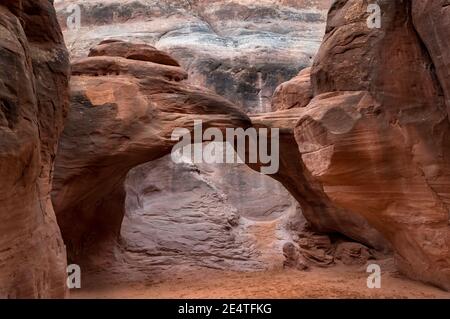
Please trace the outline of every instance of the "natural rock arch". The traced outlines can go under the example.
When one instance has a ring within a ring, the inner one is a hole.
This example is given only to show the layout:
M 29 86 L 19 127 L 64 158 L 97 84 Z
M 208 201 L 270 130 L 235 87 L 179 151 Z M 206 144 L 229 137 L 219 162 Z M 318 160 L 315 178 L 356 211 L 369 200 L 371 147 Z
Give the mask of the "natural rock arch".
M 72 108 L 60 143 L 55 169 L 53 200 L 70 259 L 76 259 L 98 250 L 100 245 L 117 241 L 125 210 L 125 196 L 124 181 L 129 170 L 139 165 L 162 157 L 170 153 L 176 142 L 170 139 L 174 128 L 193 128 L 194 120 L 203 119 L 203 130 L 213 126 L 224 131 L 227 127 L 235 128 L 262 127 L 281 127 L 280 146 L 280 171 L 271 176 L 281 182 L 300 204 L 305 215 L 316 229 L 323 232 L 339 232 L 379 249 L 384 249 L 387 245 L 383 238 L 358 215 L 352 216 L 333 206 L 305 169 L 295 144 L 293 126 L 296 118 L 284 119 L 277 121 L 256 117 L 251 121 L 246 115 L 222 98 L 203 89 L 189 85 L 181 81 L 186 75 L 181 68 L 171 65 L 159 64 L 162 53 L 149 46 L 137 46 L 141 51 L 148 53 L 143 60 L 128 59 L 123 57 L 135 49 L 129 43 L 109 41 L 92 50 L 94 56 L 75 62 L 72 66 Z M 260 171 L 260 164 L 247 164 L 255 170 Z M 259 136 L 270 140 L 269 136 Z M 105 56 L 99 56 L 100 50 Z
M 300 203 L 308 220 L 319 230 L 340 232 L 359 241 L 381 248 L 392 245 L 400 270 L 409 276 L 448 289 L 450 284 L 449 261 L 450 234 L 448 220 L 449 126 L 446 67 L 436 72 L 435 65 L 444 65 L 438 49 L 439 38 L 430 36 L 425 19 L 427 12 L 420 14 L 418 1 L 379 1 L 385 18 L 380 29 L 368 29 L 366 7 L 358 1 L 334 1 L 329 14 L 327 33 L 311 72 L 313 98 L 305 108 L 296 108 L 255 116 L 250 120 L 224 100 L 180 85 L 180 69 L 118 58 L 97 58 L 96 63 L 90 58 L 77 65 L 80 84 L 89 93 L 89 84 L 98 87 L 111 80 L 102 76 L 90 77 L 85 74 L 100 75 L 102 69 L 113 70 L 116 78 L 103 87 L 110 92 L 102 94 L 87 93 L 102 106 L 116 101 L 110 85 L 129 93 L 118 106 L 116 124 L 91 136 L 91 141 L 101 138 L 125 139 L 124 145 L 139 147 L 115 150 L 104 156 L 100 163 L 117 164 L 117 168 L 105 174 L 100 174 L 102 192 L 108 191 L 105 179 L 113 175 L 113 185 L 120 186 L 128 168 L 114 176 L 130 156 L 146 162 L 152 158 L 143 156 L 141 144 L 131 136 L 111 134 L 127 113 L 131 99 L 138 99 L 140 107 L 152 114 L 158 129 L 150 137 L 134 126 L 135 137 L 151 138 L 145 144 L 157 146 L 152 150 L 154 158 L 170 152 L 168 119 L 179 121 L 177 127 L 188 127 L 199 114 L 205 114 L 205 122 L 218 127 L 281 127 L 281 169 L 273 177 L 281 181 Z M 61 160 L 57 163 L 54 199 L 63 233 L 71 232 L 70 224 L 76 220 L 85 229 L 73 235 L 84 241 L 91 224 L 77 220 L 77 212 L 82 211 L 82 218 L 101 221 L 116 204 L 112 201 L 80 194 L 80 190 L 89 188 L 87 184 L 71 186 L 67 176 L 78 176 L 85 169 L 95 178 L 94 172 L 101 173 L 98 157 L 91 165 L 77 165 L 76 160 L 70 159 L 70 149 L 75 149 L 71 135 L 77 131 L 69 125 L 60 147 Z M 119 186 L 112 194 L 121 199 L 124 195 Z M 109 234 L 117 234 L 120 217 L 117 221 Z M 152 95 L 157 103 L 145 101 L 145 94 Z M 95 210 L 100 207 L 107 213 L 96 216 Z M 119 155 L 120 163 L 115 163 L 110 154 Z M 107 224 L 91 230 L 98 233 Z M 95 143 L 91 145 L 91 155 L 96 152 Z M 72 167 L 76 174 L 65 174 Z M 448 10 L 443 1 L 439 9 Z M 445 26 L 445 18 L 436 23 Z M 142 69 L 146 79 L 138 77 Z M 76 209 L 81 198 L 81 209 Z M 71 235 L 67 244 L 72 245 Z M 83 105 L 83 99 L 75 103 Z M 141 114 L 142 119 L 151 117 Z M 180 105 L 180 96 L 185 97 Z
M 177 127 L 193 128 L 194 119 L 203 119 L 204 128 L 212 126 L 222 128 L 231 126 L 246 127 L 250 125 L 250 121 L 245 115 L 234 108 L 232 104 L 208 91 L 180 81 L 187 76 L 182 69 L 176 66 L 163 64 L 166 60 L 159 59 L 163 54 L 151 47 L 147 46 L 147 52 L 142 51 L 145 61 L 121 57 L 129 44 L 109 41 L 105 50 L 110 56 L 91 57 L 74 63 L 72 67 L 72 108 L 59 147 L 59 154 L 55 169 L 53 200 L 64 239 L 68 249 L 69 257 L 74 257 L 94 245 L 116 240 L 118 236 L 124 212 L 125 193 L 124 182 L 128 171 L 137 165 L 154 160 L 170 153 L 172 147 L 176 142 L 171 140 L 172 131 Z M 125 48 L 123 52 L 116 49 L 120 45 Z

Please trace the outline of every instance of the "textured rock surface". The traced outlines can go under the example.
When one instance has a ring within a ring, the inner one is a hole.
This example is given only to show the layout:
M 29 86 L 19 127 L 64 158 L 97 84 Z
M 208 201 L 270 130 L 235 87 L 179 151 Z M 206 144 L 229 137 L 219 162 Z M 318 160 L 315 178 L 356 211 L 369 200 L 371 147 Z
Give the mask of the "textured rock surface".
M 237 0 L 173 0 L 169 1 L 151 0 L 62 0 L 57 2 L 56 6 L 68 46 L 74 57 L 84 57 L 92 46 L 107 38 L 121 39 L 135 42 L 140 41 L 153 45 L 175 57 L 188 72 L 190 81 L 195 84 L 207 87 L 239 106 L 248 113 L 271 111 L 271 94 L 279 84 L 293 77 L 303 68 L 310 65 L 323 37 L 326 11 L 330 6 L 331 0 L 283 1 L 279 0 L 261 1 Z M 67 19 L 74 12 L 66 12 L 71 4 L 79 4 L 81 9 L 81 30 L 72 30 L 65 28 Z
M 412 278 L 428 282 L 450 290 L 450 241 L 449 208 L 450 158 L 449 119 L 446 104 L 448 100 L 448 40 L 443 38 L 448 25 L 449 7 L 447 1 L 437 1 L 428 7 L 425 1 L 379 1 L 383 13 L 381 29 L 369 29 L 366 22 L 368 1 L 337 0 L 329 13 L 326 36 L 311 71 L 314 97 L 307 107 L 265 115 L 260 121 L 267 124 L 286 119 L 290 115 L 300 119 L 295 126 L 295 136 L 301 156 L 302 177 L 308 179 L 308 185 L 316 185 L 315 194 L 320 194 L 321 202 L 327 203 L 326 220 L 331 228 L 342 228 L 337 222 L 333 227 L 333 221 L 358 219 L 362 217 L 392 245 L 399 269 Z M 324 220 L 316 220 L 306 211 L 305 215 L 317 226 Z M 352 228 L 345 231 L 360 233 L 362 228 Z
M 314 230 L 323 233 L 331 233 L 336 232 L 380 250 L 386 251 L 390 250 L 389 244 L 375 228 L 369 225 L 366 219 L 356 214 L 350 214 L 345 210 L 333 204 L 325 193 L 320 183 L 314 179 L 303 161 L 300 151 L 297 146 L 294 130 L 297 122 L 302 117 L 306 110 L 305 108 L 296 108 L 291 109 L 251 116 L 252 124 L 257 127 L 269 127 L 282 128 L 280 131 L 280 168 L 278 172 L 271 176 L 284 185 L 287 190 L 291 193 L 301 206 L 302 212 Z M 258 165 L 250 165 L 254 169 L 259 171 Z M 313 162 L 319 165 L 321 161 Z
M 335 259 L 336 259 L 347 265 L 365 265 L 372 256 L 370 251 L 364 246 L 358 243 L 347 242 L 343 242 L 337 246 L 336 251 L 334 255 Z
M 137 53 L 142 60 L 142 46 L 133 45 L 131 50 L 118 43 L 118 48 L 113 48 L 110 41 L 90 51 L 90 45 L 106 39 L 130 39 L 149 43 L 168 52 L 175 57 L 189 74 L 188 81 L 208 87 L 231 100 L 246 112 L 265 111 L 270 110 L 270 98 L 277 85 L 297 74 L 299 70 L 312 63 L 312 57 L 318 47 L 324 31 L 324 14 L 330 1 L 258 1 L 228 1 L 120 1 L 120 7 L 117 1 L 59 1 L 56 6 L 63 27 L 69 14 L 65 10 L 69 4 L 79 3 L 82 11 L 81 30 L 75 31 L 65 29 L 65 36 L 74 57 L 103 55 L 129 57 Z M 208 172 L 212 185 L 222 189 L 228 196 L 228 202 L 238 210 L 240 216 L 247 216 L 261 220 L 280 216 L 290 210 L 291 201 L 287 191 L 280 187 L 273 193 L 275 182 L 265 182 L 265 177 L 252 176 L 245 167 L 212 166 L 198 168 L 202 174 Z M 99 69 L 104 69 L 105 65 L 100 66 L 98 60 L 91 60 L 91 75 L 100 74 Z M 155 171 L 162 171 L 168 167 L 161 162 L 161 168 L 150 166 Z M 191 172 L 187 170 L 183 176 L 190 176 Z M 167 209 L 171 210 L 171 203 L 167 203 Z M 134 74 L 141 73 L 139 68 Z M 74 65 L 74 74 L 78 74 Z
M 317 232 L 340 233 L 379 250 L 393 249 L 398 268 L 408 276 L 450 290 L 450 117 L 449 43 L 445 33 L 449 27 L 449 0 L 425 1 L 379 1 L 383 13 L 381 29 L 369 29 L 366 24 L 368 0 L 335 0 L 328 17 L 327 34 L 313 66 L 276 90 L 272 105 L 273 112 L 252 116 L 253 126 L 281 128 L 281 170 L 272 177 L 282 182 L 300 204 L 308 223 L 291 203 L 291 199 L 274 181 L 268 182 L 242 168 L 184 164 L 176 166 L 163 156 L 171 151 L 170 135 L 175 127 L 192 128 L 194 119 L 204 119 L 204 127 L 249 127 L 250 119 L 225 99 L 187 82 L 189 72 L 192 82 L 205 84 L 223 95 L 242 102 L 241 108 L 248 113 L 268 111 L 270 94 L 279 82 L 308 65 L 317 37 L 325 1 L 262 1 L 257 5 L 247 1 L 127 1 L 120 4 L 113 0 L 82 2 L 85 27 L 72 35 L 73 55 L 85 54 L 87 45 L 99 37 L 137 38 L 167 49 L 183 63 L 154 47 L 107 40 L 89 52 L 90 57 L 73 62 L 72 109 L 59 149 L 52 196 L 71 261 L 83 262 L 87 252 L 91 260 L 122 276 L 148 276 L 147 267 L 198 266 L 225 269 L 263 269 L 285 255 L 285 266 L 303 269 L 310 265 L 329 266 L 338 261 L 348 265 L 363 265 L 376 254 L 369 247 Z M 49 196 L 56 145 L 67 110 L 67 55 L 51 1 L 3 1 L 0 7 L 0 70 L 0 169 L 2 173 L 0 203 L 0 297 L 64 297 L 66 254 Z M 131 168 L 152 160 L 158 160 L 136 168 L 126 177 Z M 76 1 L 59 1 L 60 8 Z M 300 36 L 293 30 L 311 31 Z M 299 49 L 308 37 L 311 43 Z M 314 5 L 318 10 L 304 11 Z M 266 62 L 275 55 L 277 61 Z
M 193 128 L 194 120 L 202 119 L 204 129 L 212 126 L 220 128 L 231 127 L 246 127 L 250 125 L 249 119 L 229 102 L 207 90 L 180 81 L 186 77 L 186 73 L 178 67 L 120 57 L 96 56 L 77 61 L 73 65 L 74 75 L 71 80 L 72 96 L 72 108 L 60 144 L 55 169 L 53 200 L 59 223 L 67 246 L 70 258 L 74 259 L 91 247 L 117 241 L 124 213 L 125 194 L 124 181 L 129 170 L 137 165 L 157 159 L 169 153 L 175 142 L 170 139 L 174 128 Z
M 424 1 L 413 1 L 412 6 L 412 16 L 415 29 L 418 33 L 420 38 L 425 44 L 434 66 L 434 69 L 444 92 L 447 106 L 450 114 L 450 42 L 448 39 L 448 30 L 450 30 L 450 4 L 448 0 L 438 0 L 436 1 L 426 0 Z
M 286 268 L 292 268 L 300 270 L 307 270 L 308 268 L 304 259 L 301 254 L 300 255 L 297 248 L 292 242 L 288 242 L 283 245 L 283 252 L 285 259 L 283 266 Z
M 272 98 L 272 111 L 283 110 L 304 107 L 308 105 L 312 98 L 313 94 L 310 77 L 311 77 L 310 68 L 306 68 L 299 73 L 299 75 L 291 80 L 280 85 L 275 91 Z
M 450 157 L 449 120 L 441 90 L 447 82 L 441 82 L 445 77 L 436 78 L 434 60 L 439 61 L 446 56 L 434 54 L 419 38 L 411 19 L 411 8 L 417 1 L 394 2 L 386 1 L 381 2 L 384 15 L 381 29 L 367 29 L 363 7 L 355 1 L 339 1 L 331 12 L 328 25 L 328 33 L 313 68 L 313 85 L 316 94 L 324 93 L 319 109 L 310 104 L 309 114 L 300 121 L 296 130 L 296 136 L 306 164 L 309 154 L 324 162 L 324 169 L 318 170 L 308 165 L 313 174 L 322 184 L 326 193 L 335 204 L 362 215 L 390 241 L 394 247 L 399 268 L 408 275 L 450 289 L 450 256 L 449 191 Z M 343 15 L 351 10 L 352 14 L 351 20 Z M 441 68 L 439 73 L 449 73 L 449 68 Z M 442 6 L 436 11 L 448 10 Z M 351 102 L 356 97 L 360 103 Z M 362 92 L 345 93 L 349 90 Z M 434 31 L 428 36 L 433 39 Z M 444 64 L 438 61 L 437 66 Z
M 289 218 L 287 211 L 298 213 L 295 209 L 296 205 L 286 194 L 284 188 L 277 182 L 266 176 L 263 180 L 266 185 L 258 185 L 262 177 L 245 166 L 228 168 L 229 174 L 224 174 L 221 185 L 215 173 L 225 171 L 203 165 L 198 166 L 191 163 L 177 164 L 173 163 L 169 155 L 160 159 L 135 168 L 128 174 L 126 185 L 127 196 L 125 216 L 121 231 L 121 242 L 128 264 L 142 273 L 148 273 L 158 268 L 166 270 L 178 267 L 204 267 L 228 270 L 260 270 L 280 265 L 282 241 L 291 239 L 284 225 Z M 280 203 L 264 199 L 271 196 L 278 198 Z M 245 183 L 241 183 L 240 174 L 246 174 Z M 266 239 L 260 231 L 267 231 Z M 230 192 L 231 187 L 240 191 Z M 286 207 L 284 202 L 290 202 L 290 206 Z M 239 199 L 234 197 L 240 193 Z
M 50 199 L 50 190 L 52 178 L 52 169 L 56 145 L 68 107 L 68 76 L 69 68 L 68 55 L 51 1 L 45 0 L 8 0 L 0 2 L 0 194 L 0 298 L 12 298 L 61 297 L 65 296 L 66 259 L 65 250 Z

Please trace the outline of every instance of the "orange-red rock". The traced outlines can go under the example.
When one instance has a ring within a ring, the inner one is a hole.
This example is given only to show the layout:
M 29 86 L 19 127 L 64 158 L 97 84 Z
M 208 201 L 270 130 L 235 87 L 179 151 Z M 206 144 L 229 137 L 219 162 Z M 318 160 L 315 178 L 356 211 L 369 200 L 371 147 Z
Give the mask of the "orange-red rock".
M 438 1 L 421 15 L 419 1 L 379 1 L 383 13 L 381 29 L 369 29 L 366 22 L 368 1 L 338 0 L 333 5 L 328 18 L 327 33 L 312 69 L 312 81 L 315 97 L 306 108 L 295 128 L 295 134 L 303 162 L 308 172 L 321 187 L 332 204 L 345 210 L 347 216 L 362 216 L 390 242 L 394 250 L 399 269 L 412 278 L 428 282 L 450 290 L 450 228 L 449 224 L 450 196 L 450 124 L 444 96 L 449 69 L 445 67 L 448 52 L 441 37 L 430 25 L 444 27 L 446 22 L 444 2 Z M 413 20 L 411 5 L 415 11 Z
M 89 57 L 98 56 L 110 56 L 123 57 L 128 59 L 152 62 L 164 65 L 176 66 L 180 66 L 178 62 L 166 53 L 158 50 L 154 47 L 149 45 L 141 44 L 137 44 L 116 40 L 107 40 L 102 42 L 97 46 L 91 49 L 88 55 Z
M 136 0 L 132 1 L 112 0 L 60 0 L 56 4 L 58 14 L 69 49 L 73 57 L 78 58 L 87 56 L 89 49 L 101 41 L 118 39 L 138 43 L 145 43 L 167 52 L 179 61 L 182 66 L 189 74 L 189 82 L 211 89 L 229 100 L 246 112 L 265 112 L 271 109 L 271 96 L 278 85 L 296 75 L 301 69 L 310 66 L 324 34 L 326 11 L 330 7 L 331 0 L 177 0 Z M 66 26 L 67 18 L 73 14 L 68 8 L 74 4 L 80 5 L 81 15 L 81 30 L 72 30 Z
M 61 297 L 65 296 L 66 260 L 65 249 L 57 223 L 50 198 L 53 164 L 57 142 L 68 108 L 68 82 L 69 68 L 68 55 L 56 17 L 52 2 L 48 0 L 9 0 L 0 2 L 0 194 L 0 298 L 39 298 Z
M 125 207 L 125 196 L 124 181 L 129 170 L 137 165 L 157 159 L 169 153 L 175 142 L 170 139 L 174 128 L 193 128 L 194 120 L 203 120 L 203 127 L 246 127 L 250 125 L 250 120 L 229 102 L 207 90 L 180 81 L 187 76 L 181 68 L 146 61 L 106 56 L 94 56 L 73 63 L 74 75 L 71 80 L 72 108 L 59 147 L 55 170 L 53 199 L 58 219 L 68 251 L 71 260 L 76 260 L 87 251 L 99 251 L 90 249 L 104 243 L 110 243 L 118 240 Z
M 315 229 L 323 231 L 335 230 L 361 242 L 374 246 L 387 240 L 394 251 L 397 265 L 400 271 L 412 278 L 450 290 L 450 128 L 448 103 L 449 91 L 448 42 L 445 36 L 449 21 L 447 1 L 379 1 L 382 13 L 382 28 L 369 28 L 367 22 L 369 1 L 349 0 L 336 0 L 328 15 L 327 32 L 311 71 L 311 81 L 314 97 L 306 107 L 289 109 L 252 117 L 254 125 L 284 128 L 283 132 L 288 140 L 293 133 L 298 147 L 298 154 L 289 147 L 291 140 L 281 145 L 282 155 L 280 172 L 276 176 L 294 195 L 302 206 L 305 216 Z M 278 106 L 290 96 L 280 88 L 274 102 Z M 299 85 L 297 103 L 303 103 L 303 89 Z
M 299 75 L 291 80 L 280 85 L 275 91 L 272 98 L 272 111 L 303 107 L 307 106 L 313 97 L 313 93 L 311 85 L 310 74 L 311 68 L 306 68 L 299 73 Z

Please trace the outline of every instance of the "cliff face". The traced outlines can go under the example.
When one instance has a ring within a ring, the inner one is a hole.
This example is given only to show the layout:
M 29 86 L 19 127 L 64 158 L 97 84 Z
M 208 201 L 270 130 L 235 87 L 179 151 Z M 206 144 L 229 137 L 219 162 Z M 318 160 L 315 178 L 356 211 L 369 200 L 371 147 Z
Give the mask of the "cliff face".
M 450 108 L 450 43 L 446 34 L 450 26 L 450 18 L 449 16 L 450 10 L 448 1 L 433 1 L 427 0 L 425 1 L 415 1 L 411 8 L 414 27 L 419 36 L 420 40 L 424 43 L 432 61 L 434 66 L 434 71 L 438 79 L 439 84 L 444 92 L 447 108 Z
M 321 202 L 330 204 L 325 211 L 332 228 L 341 229 L 340 221 L 362 217 L 392 245 L 399 269 L 410 277 L 432 283 L 448 290 L 450 286 L 450 248 L 449 203 L 450 152 L 448 100 L 448 42 L 442 38 L 450 16 L 448 1 L 435 1 L 429 6 L 421 1 L 379 1 L 383 13 L 381 29 L 369 29 L 366 22 L 368 1 L 334 1 L 328 17 L 327 32 L 311 71 L 311 79 L 314 97 L 307 106 L 265 115 L 262 122 L 271 123 L 280 118 L 296 119 L 294 133 L 305 172 L 302 179 L 309 179 L 309 185 L 317 185 L 314 194 L 320 194 Z M 358 227 L 345 230 L 364 235 Z M 317 217 L 315 223 L 320 227 L 322 223 Z M 321 216 L 317 210 L 314 216 Z
M 153 45 L 159 49 L 167 52 L 177 59 L 189 74 L 189 82 L 209 88 L 232 102 L 246 112 L 252 113 L 269 111 L 272 93 L 279 84 L 293 77 L 303 68 L 310 65 L 322 39 L 325 23 L 325 15 L 331 0 L 299 1 L 253 1 L 241 0 L 223 1 L 185 0 L 159 1 L 151 0 L 126 1 L 74 0 L 61 0 L 56 5 L 57 11 L 68 45 L 73 57 L 84 57 L 92 46 L 107 38 L 113 38 L 136 42 L 140 41 Z M 79 4 L 81 11 L 81 30 L 72 30 L 66 28 L 66 20 L 71 13 L 65 11 L 72 4 Z
M 51 0 L 7 0 L 0 3 L 0 109 L 0 294 L 0 298 L 62 297 L 65 295 L 66 259 L 65 248 L 57 224 L 50 197 L 53 161 L 55 157 L 56 145 L 68 108 L 68 78 L 69 68 L 68 55 Z

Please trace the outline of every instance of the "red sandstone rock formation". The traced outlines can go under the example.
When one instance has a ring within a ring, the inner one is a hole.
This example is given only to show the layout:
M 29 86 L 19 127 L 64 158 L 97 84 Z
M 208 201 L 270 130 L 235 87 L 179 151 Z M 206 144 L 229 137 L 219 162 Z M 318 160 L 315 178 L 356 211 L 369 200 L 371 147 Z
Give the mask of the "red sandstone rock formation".
M 251 116 L 252 124 L 257 127 L 270 127 L 281 128 L 280 133 L 280 170 L 271 176 L 282 183 L 298 202 L 301 206 L 302 212 L 314 230 L 323 233 L 331 233 L 335 232 L 343 234 L 355 240 L 382 251 L 390 251 L 390 245 L 376 229 L 368 224 L 367 220 L 361 216 L 349 214 L 346 210 L 336 206 L 332 203 L 324 192 L 322 185 L 316 180 L 308 170 L 303 161 L 295 139 L 294 129 L 299 119 L 305 111 L 301 107 L 287 110 Z M 250 164 L 249 166 L 258 171 L 261 168 L 257 165 Z M 316 163 L 320 165 L 320 160 Z
M 280 85 L 275 91 L 272 98 L 272 109 L 273 111 L 290 109 L 295 108 L 303 107 L 307 106 L 313 97 L 313 93 L 310 80 L 311 74 L 311 68 L 306 68 L 299 73 L 298 76 L 287 82 Z
M 124 58 L 122 52 L 129 52 L 130 44 L 123 42 L 111 42 L 102 44 L 91 52 L 105 52 L 108 56 L 93 56 L 74 62 L 72 66 L 74 75 L 71 80 L 72 96 L 72 108 L 60 143 L 55 169 L 53 199 L 59 222 L 70 258 L 78 260 L 78 256 L 93 246 L 105 243 L 115 242 L 118 238 L 125 208 L 125 196 L 124 181 L 129 170 L 137 165 L 157 159 L 169 153 L 175 142 L 170 139 L 174 128 L 193 128 L 194 120 L 202 119 L 204 128 L 213 127 L 248 127 L 250 123 L 249 119 L 229 102 L 207 90 L 193 86 L 183 81 L 188 75 L 180 68 L 172 65 L 160 64 L 168 59 L 160 60 L 164 54 L 149 47 L 138 46 L 140 60 Z
M 329 13 L 326 35 L 311 72 L 314 97 L 307 107 L 268 114 L 255 120 L 272 125 L 300 118 L 295 127 L 295 138 L 299 147 L 301 172 L 294 182 L 283 179 L 286 184 L 292 185 L 306 179 L 307 183 L 301 185 L 315 186 L 313 193 L 320 198 L 317 203 L 328 203 L 323 213 L 316 209 L 313 214 L 305 214 L 319 229 L 324 221 L 313 216 L 326 215 L 327 226 L 348 234 L 367 236 L 360 228 L 343 229 L 339 222 L 345 220 L 363 219 L 389 241 L 394 250 L 399 269 L 412 278 L 428 282 L 450 290 L 450 228 L 449 224 L 450 196 L 450 128 L 448 106 L 449 92 L 448 43 L 446 35 L 450 14 L 447 1 L 378 1 L 383 12 L 381 29 L 369 29 L 366 22 L 368 1 L 350 0 L 337 0 L 333 5 Z
M 380 0 L 383 16 L 381 29 L 369 29 L 366 24 L 368 0 L 336 0 L 330 10 L 326 37 L 311 71 L 311 84 L 303 76 L 279 88 L 274 103 L 277 112 L 253 116 L 254 126 L 281 127 L 281 168 L 274 177 L 282 182 L 301 204 L 306 217 L 315 230 L 326 232 L 336 231 L 380 249 L 392 246 L 400 271 L 412 277 L 450 290 L 450 233 L 449 220 L 450 198 L 449 47 L 445 37 L 450 15 L 448 1 Z M 174 142 L 169 139 L 174 127 L 192 127 L 193 120 L 203 118 L 206 127 L 250 126 L 248 118 L 223 99 L 211 93 L 183 82 L 187 75 L 170 56 L 148 46 L 133 46 L 124 42 L 108 41 L 91 51 L 91 57 L 73 63 L 72 109 L 59 149 L 53 194 L 59 222 L 72 260 L 90 248 L 117 241 L 124 212 L 124 180 L 130 168 L 168 154 Z M 0 79 L 0 151 L 2 172 L 0 206 L 0 297 L 59 297 L 65 294 L 65 252 L 49 197 L 55 147 L 67 108 L 67 57 L 50 0 L 32 1 L 3 1 L 0 7 L 0 19 L 5 36 L 0 41 L 0 68 L 4 70 Z M 341 244 L 333 256 L 345 263 L 364 262 L 370 257 L 366 248 L 353 244 Z M 307 258 L 317 259 L 310 248 L 317 248 L 327 264 L 333 257 L 327 255 L 331 244 L 326 236 L 297 240 L 301 250 L 307 249 Z
M 0 281 L 0 298 L 64 297 L 65 293 L 66 261 L 66 253 L 50 199 L 50 191 L 52 180 L 52 170 L 57 141 L 68 109 L 68 81 L 69 65 L 67 53 L 51 0 L 3 0 L 0 4 L 0 105 Z
M 148 45 L 141 44 L 127 43 L 122 41 L 112 40 L 105 40 L 95 47 L 90 50 L 88 55 L 89 57 L 100 56 L 110 56 L 123 57 L 128 59 L 152 62 L 164 65 L 175 66 L 180 66 L 178 62 L 165 52 L 160 51 L 153 47 Z
M 411 9 L 414 26 L 421 40 L 425 45 L 428 52 L 433 63 L 435 71 L 444 92 L 447 108 L 450 108 L 450 42 L 448 39 L 448 32 L 450 29 L 450 4 L 448 0 L 426 0 L 422 1 L 413 1 Z

